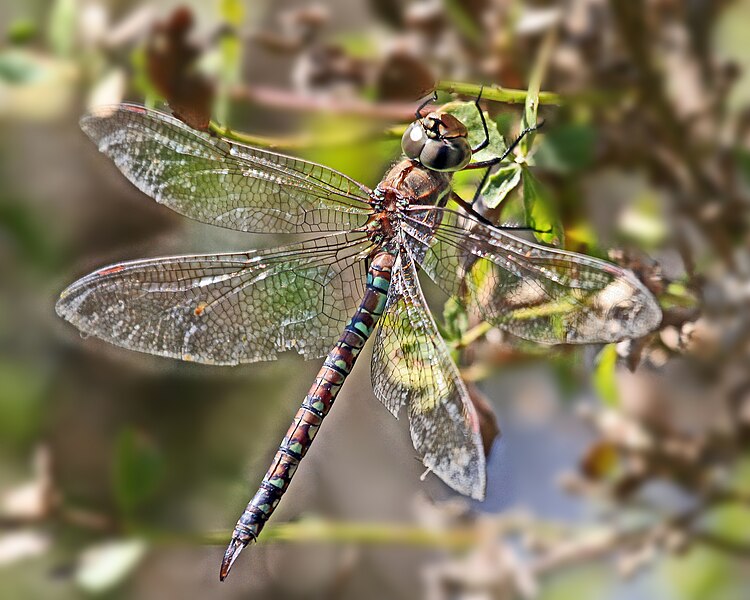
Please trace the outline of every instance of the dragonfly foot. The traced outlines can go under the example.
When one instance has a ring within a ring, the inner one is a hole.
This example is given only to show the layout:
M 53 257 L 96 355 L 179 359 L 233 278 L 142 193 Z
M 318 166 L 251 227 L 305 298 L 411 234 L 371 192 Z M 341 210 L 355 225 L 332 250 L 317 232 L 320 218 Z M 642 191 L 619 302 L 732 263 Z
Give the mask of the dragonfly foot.
M 220 581 L 224 581 L 238 556 L 245 547 L 246 547 L 247 543 L 235 537 L 233 537 L 226 550 L 221 564 L 220 573 Z

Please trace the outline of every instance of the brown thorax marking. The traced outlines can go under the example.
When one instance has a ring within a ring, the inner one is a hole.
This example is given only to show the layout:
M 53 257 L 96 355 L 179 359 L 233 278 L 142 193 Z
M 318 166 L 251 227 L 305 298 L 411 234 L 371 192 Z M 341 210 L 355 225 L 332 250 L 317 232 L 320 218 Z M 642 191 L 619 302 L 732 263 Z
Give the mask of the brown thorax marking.
M 451 114 L 444 112 L 431 112 L 421 120 L 425 131 L 428 136 L 435 139 L 448 139 L 468 136 L 468 130 L 462 122 Z
M 395 237 L 401 212 L 410 205 L 439 205 L 446 189 L 450 186 L 451 174 L 433 171 L 425 168 L 417 162 L 407 158 L 394 165 L 374 190 L 373 213 L 362 229 L 374 243 L 381 245 Z

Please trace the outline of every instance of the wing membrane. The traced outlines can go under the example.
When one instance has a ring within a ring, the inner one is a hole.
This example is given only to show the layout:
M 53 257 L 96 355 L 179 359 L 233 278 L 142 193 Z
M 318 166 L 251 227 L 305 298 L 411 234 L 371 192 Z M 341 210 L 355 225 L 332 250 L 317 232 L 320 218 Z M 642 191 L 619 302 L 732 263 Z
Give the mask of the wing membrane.
M 412 258 L 404 250 L 395 267 L 384 314 L 381 318 L 374 348 L 372 375 L 375 394 L 396 417 L 402 405 L 407 405 L 413 444 L 425 464 L 450 486 L 460 492 L 477 499 L 483 499 L 485 491 L 485 461 L 476 414 L 465 387 L 424 301 Z
M 631 272 L 604 261 L 578 254 L 544 247 L 524 240 L 449 209 L 432 207 L 411 209 L 403 224 L 403 230 L 424 271 L 445 291 L 477 309 L 484 319 L 520 337 L 542 343 L 604 343 L 643 336 L 657 326 L 661 318 L 661 311 L 654 297 Z
M 321 165 L 217 138 L 191 129 L 177 119 L 139 106 L 125 104 L 98 110 L 80 119 L 82 129 L 136 187 L 177 212 L 202 222 L 247 232 L 274 233 L 347 231 L 364 224 L 369 213 L 369 190 L 346 176 Z
M 150 259 L 122 263 L 99 270 L 74 283 L 62 293 L 56 308 L 58 313 L 82 331 L 128 349 L 164 356 L 213 364 L 233 364 L 272 359 L 285 350 L 294 350 L 307 358 L 324 356 L 362 297 L 365 274 L 361 255 L 369 250 L 370 244 L 361 234 L 329 236 L 272 250 Z

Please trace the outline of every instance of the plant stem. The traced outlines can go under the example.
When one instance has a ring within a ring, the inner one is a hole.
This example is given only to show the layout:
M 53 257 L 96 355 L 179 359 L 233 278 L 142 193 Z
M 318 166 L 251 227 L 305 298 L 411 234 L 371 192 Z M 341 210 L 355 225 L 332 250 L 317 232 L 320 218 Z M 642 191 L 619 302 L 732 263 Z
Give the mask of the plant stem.
M 295 542 L 359 543 L 373 545 L 397 545 L 460 550 L 472 547 L 477 541 L 477 529 L 470 527 L 453 527 L 448 530 L 436 530 L 419 526 L 376 523 L 368 524 L 349 522 L 335 522 L 311 519 L 296 522 L 271 524 L 266 527 L 258 543 Z M 166 535 L 158 534 L 150 538 L 159 543 L 183 543 L 187 541 L 196 541 L 205 545 L 224 545 L 227 540 L 227 532 L 216 532 L 186 537 L 182 535 Z
M 455 343 L 456 348 L 462 348 L 471 344 L 486 334 L 494 326 L 489 323 L 484 321 L 465 332 L 459 340 Z
M 449 93 L 453 93 L 476 97 L 482 89 L 482 99 L 514 104 L 520 104 L 525 103 L 528 94 L 526 90 L 504 88 L 498 85 L 487 85 L 483 87 L 478 84 L 452 81 L 440 81 L 436 83 L 435 89 Z M 559 94 L 552 92 L 541 91 L 538 96 L 539 104 L 557 105 L 561 105 L 565 103 L 565 99 Z
M 320 148 L 349 146 L 361 142 L 375 140 L 379 141 L 399 139 L 406 129 L 406 125 L 398 125 L 375 132 L 353 135 L 347 134 L 339 136 L 327 136 L 323 137 L 313 136 L 276 137 L 256 135 L 234 130 L 211 120 L 209 130 L 219 136 L 230 140 L 260 148 L 295 150 L 303 150 L 309 148 Z

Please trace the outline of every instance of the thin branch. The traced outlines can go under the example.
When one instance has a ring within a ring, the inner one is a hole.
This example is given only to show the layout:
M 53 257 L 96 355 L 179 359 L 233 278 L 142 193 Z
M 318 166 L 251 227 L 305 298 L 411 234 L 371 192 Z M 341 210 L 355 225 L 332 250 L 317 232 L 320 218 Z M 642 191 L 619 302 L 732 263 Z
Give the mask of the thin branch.
M 524 104 L 528 94 L 526 90 L 504 88 L 498 85 L 487 85 L 483 87 L 482 95 L 481 99 L 513 104 Z M 434 89 L 450 93 L 454 93 L 474 97 L 478 96 L 479 92 L 482 88 L 479 84 L 450 81 L 438 81 Z M 561 105 L 565 103 L 565 99 L 559 94 L 551 92 L 541 91 L 538 96 L 539 104 L 556 105 Z
M 347 133 L 340 135 L 330 135 L 322 136 L 304 135 L 285 137 L 262 136 L 235 130 L 211 120 L 209 130 L 217 136 L 252 146 L 277 150 L 302 150 L 312 148 L 330 148 L 351 146 L 357 143 L 400 139 L 407 126 L 395 126 L 377 131 L 359 132 L 354 135 Z

